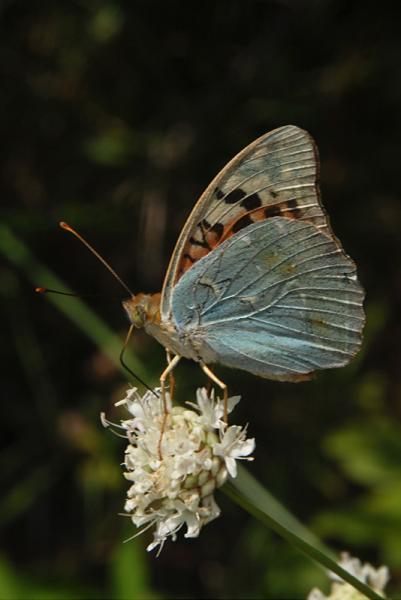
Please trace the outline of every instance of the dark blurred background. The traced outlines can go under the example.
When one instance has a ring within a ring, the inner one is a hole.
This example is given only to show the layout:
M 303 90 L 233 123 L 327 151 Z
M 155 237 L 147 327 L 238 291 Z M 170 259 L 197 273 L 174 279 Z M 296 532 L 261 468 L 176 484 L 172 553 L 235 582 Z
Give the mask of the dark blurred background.
M 102 428 L 98 414 L 104 410 L 115 422 L 126 415 L 112 406 L 126 389 L 126 378 L 107 355 L 109 339 L 104 323 L 123 339 L 128 326 L 119 301 L 126 296 L 115 280 L 77 241 L 58 228 L 58 220 L 65 219 L 95 244 L 134 291 L 159 291 L 174 242 L 198 195 L 222 166 L 255 137 L 289 122 L 307 129 L 320 145 L 322 195 L 335 232 L 356 262 L 366 292 L 367 326 L 363 350 L 348 368 L 320 374 L 309 383 L 295 385 L 274 383 L 218 367 L 233 392 L 244 396 L 234 421 L 249 424 L 249 432 L 257 438 L 256 460 L 249 468 L 275 496 L 336 551 L 345 550 L 377 565 L 386 563 L 392 571 L 392 590 L 401 588 L 401 262 L 400 139 L 401 87 L 400 26 L 396 2 L 331 0 L 185 2 L 93 0 L 63 2 L 3 0 L 0 5 L 0 123 L 2 140 L 0 257 L 2 403 L 0 473 L 3 492 L 0 501 L 0 598 L 303 598 L 314 585 L 326 585 L 319 569 L 219 493 L 223 516 L 203 530 L 199 539 L 168 542 L 159 558 L 145 554 L 149 533 L 124 546 L 121 542 L 135 532 L 128 520 L 120 517 L 127 485 L 121 474 L 124 442 Z M 51 286 L 53 273 L 79 294 L 95 294 L 84 301 L 102 320 L 91 322 L 80 315 L 73 299 L 60 299 L 75 324 L 49 300 L 32 292 L 35 285 Z M 141 371 L 153 385 L 165 361 L 161 347 L 140 332 L 131 343 Z M 176 371 L 181 399 L 205 381 L 196 366 L 187 362 Z

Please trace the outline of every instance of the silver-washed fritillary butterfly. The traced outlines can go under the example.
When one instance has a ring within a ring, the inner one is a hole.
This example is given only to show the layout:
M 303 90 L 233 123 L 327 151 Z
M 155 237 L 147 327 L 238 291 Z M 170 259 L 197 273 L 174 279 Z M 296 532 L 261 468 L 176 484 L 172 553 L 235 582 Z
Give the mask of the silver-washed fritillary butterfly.
M 360 348 L 364 323 L 363 290 L 357 279 L 355 264 L 345 253 L 333 232 L 321 203 L 317 181 L 319 168 L 317 149 L 309 134 L 295 126 L 284 126 L 264 135 L 249 145 L 225 166 L 200 197 L 182 230 L 169 265 L 161 294 L 150 295 L 138 294 L 123 303 L 133 326 L 142 327 L 174 355 L 162 378 L 184 357 L 197 361 L 208 375 L 224 388 L 224 384 L 214 376 L 207 365 L 217 363 L 245 370 L 266 378 L 288 381 L 300 381 L 319 369 L 340 367 L 348 363 Z

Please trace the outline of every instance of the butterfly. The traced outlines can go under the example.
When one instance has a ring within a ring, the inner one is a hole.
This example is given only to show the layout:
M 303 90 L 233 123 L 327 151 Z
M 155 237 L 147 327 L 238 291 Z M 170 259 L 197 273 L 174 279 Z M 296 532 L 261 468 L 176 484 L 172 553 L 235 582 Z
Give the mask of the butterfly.
M 208 365 L 218 363 L 270 379 L 294 382 L 309 378 L 316 370 L 344 366 L 353 358 L 360 348 L 365 318 L 363 307 L 364 292 L 357 278 L 355 265 L 331 230 L 329 220 L 321 203 L 318 185 L 319 163 L 316 145 L 308 132 L 290 124 L 274 130 L 257 139 L 233 158 L 212 181 L 195 205 L 179 237 L 169 264 L 161 294 L 137 294 L 122 303 L 133 327 L 142 327 L 167 349 L 170 362 L 162 377 L 163 382 L 182 356 L 198 362 L 207 375 L 226 390 L 225 384 L 216 377 Z

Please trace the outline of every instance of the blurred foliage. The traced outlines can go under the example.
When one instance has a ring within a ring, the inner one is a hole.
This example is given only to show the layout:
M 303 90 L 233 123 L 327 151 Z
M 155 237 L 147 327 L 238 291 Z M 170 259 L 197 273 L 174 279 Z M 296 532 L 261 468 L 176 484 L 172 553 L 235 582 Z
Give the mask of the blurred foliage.
M 386 562 L 392 571 L 392 590 L 401 589 L 401 318 L 401 204 L 399 188 L 401 83 L 399 21 L 394 17 L 397 3 L 337 0 L 180 2 L 105 0 L 76 0 L 69 2 L 3 0 L 0 5 L 1 132 L 3 141 L 1 211 L 3 225 L 29 249 L 18 267 L 16 247 L 2 231 L 0 284 L 2 336 L 1 514 L 0 598 L 303 598 L 312 586 L 326 587 L 324 574 L 222 495 L 218 498 L 224 516 L 206 528 L 199 539 L 168 543 L 158 559 L 143 552 L 149 535 L 122 545 L 133 532 L 128 521 L 116 515 L 122 510 L 126 485 L 119 471 L 124 445 L 100 427 L 99 411 L 117 421 L 123 414 L 113 407 L 126 381 L 109 357 L 117 352 L 109 337 L 109 327 L 123 339 L 127 326 L 120 307 L 121 289 L 84 248 L 56 227 L 61 218 L 73 224 L 108 258 L 134 291 L 158 291 L 178 232 L 199 193 L 229 158 L 260 134 L 289 122 L 305 128 L 316 138 L 321 152 L 323 198 L 335 231 L 356 262 L 367 293 L 367 328 L 363 351 L 347 369 L 320 374 L 313 382 L 296 385 L 270 383 L 239 372 L 218 369 L 234 391 L 243 395 L 237 422 L 247 422 L 258 443 L 253 473 L 304 522 L 334 548 L 348 551 L 377 565 Z M 99 295 L 85 300 L 102 318 L 93 321 L 89 313 L 77 313 L 69 298 L 59 299 L 67 315 L 82 325 L 74 326 L 55 306 L 32 292 L 32 281 L 38 272 L 37 285 L 51 286 L 51 272 L 79 293 Z M 132 344 L 138 370 L 154 383 L 164 361 L 164 351 L 142 333 L 136 333 Z M 181 398 L 204 380 L 196 366 L 188 363 L 179 368 L 177 376 Z

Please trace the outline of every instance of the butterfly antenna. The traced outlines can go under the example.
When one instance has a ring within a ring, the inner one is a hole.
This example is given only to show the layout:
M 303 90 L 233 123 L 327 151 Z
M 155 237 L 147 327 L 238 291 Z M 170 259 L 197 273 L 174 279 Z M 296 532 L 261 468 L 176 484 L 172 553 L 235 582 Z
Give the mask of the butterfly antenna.
M 44 295 L 49 293 L 54 294 L 72 297 L 79 298 L 95 298 L 104 297 L 103 294 L 92 293 L 82 294 L 73 292 L 69 292 L 42 287 L 36 287 L 35 290 L 36 293 Z
M 77 297 L 77 294 L 76 294 L 72 292 L 65 292 L 48 288 L 40 287 L 36 287 L 35 290 L 36 293 L 43 294 L 50 293 L 67 296 Z
M 106 260 L 96 251 L 92 245 L 88 242 L 74 229 L 62 220 L 59 224 L 61 228 L 71 233 L 87 247 L 90 251 L 109 271 L 115 278 L 124 288 L 130 295 L 131 297 L 135 295 L 133 293 L 121 278 Z
M 161 396 L 157 393 L 144 381 L 129 368 L 124 360 L 124 356 L 127 346 L 132 334 L 134 328 L 134 324 L 131 324 L 128 331 L 125 341 L 120 353 L 119 359 L 122 366 L 126 371 L 151 392 L 152 392 L 157 399 Z

